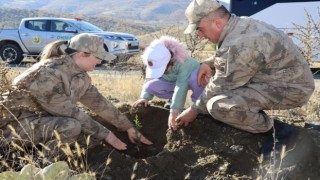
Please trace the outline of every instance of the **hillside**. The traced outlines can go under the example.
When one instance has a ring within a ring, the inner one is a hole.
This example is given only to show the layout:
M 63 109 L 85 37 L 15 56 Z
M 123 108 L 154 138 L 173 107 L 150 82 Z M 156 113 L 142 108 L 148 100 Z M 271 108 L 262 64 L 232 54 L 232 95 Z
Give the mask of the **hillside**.
M 188 5 L 190 1 L 182 0 L 178 0 L 174 1 L 168 0 L 160 0 L 162 1 L 154 0 L 110 0 L 106 1 L 96 0 L 84 0 L 80 1 L 74 0 L 57 0 L 53 1 L 47 0 L 28 0 L 30 1 L 12 0 L 10 1 L 0 0 L 1 8 L 9 8 L 14 7 L 22 9 L 33 9 L 49 11 L 53 11 L 65 13 L 71 13 L 82 14 L 88 16 L 107 16 L 125 20 L 138 20 L 142 22 L 155 22 L 164 24 L 168 24 L 185 23 L 186 19 L 184 15 L 184 10 Z

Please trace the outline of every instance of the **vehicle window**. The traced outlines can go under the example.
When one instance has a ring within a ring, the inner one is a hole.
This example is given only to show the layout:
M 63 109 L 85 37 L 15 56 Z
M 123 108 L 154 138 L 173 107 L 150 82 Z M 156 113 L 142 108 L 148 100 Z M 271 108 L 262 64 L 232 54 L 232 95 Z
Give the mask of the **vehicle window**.
M 87 22 L 83 21 L 70 21 L 69 23 L 76 27 L 82 31 L 91 32 L 89 31 L 95 32 L 99 31 L 98 32 L 104 31 L 102 29 L 98 28 L 98 27 L 91 24 Z
M 47 21 L 45 20 L 30 20 L 25 22 L 25 26 L 28 30 L 29 29 L 37 31 L 46 31 L 46 27 Z
M 70 26 L 66 23 L 61 21 L 52 20 L 51 23 L 51 31 L 54 32 L 65 32 L 65 28 L 69 27 Z

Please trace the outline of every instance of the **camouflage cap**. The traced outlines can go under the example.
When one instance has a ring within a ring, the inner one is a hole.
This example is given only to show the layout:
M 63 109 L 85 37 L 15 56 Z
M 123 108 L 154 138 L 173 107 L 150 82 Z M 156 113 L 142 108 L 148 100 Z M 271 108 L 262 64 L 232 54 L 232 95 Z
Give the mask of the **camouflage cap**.
M 71 38 L 69 42 L 68 47 L 77 51 L 79 51 L 89 53 L 102 60 L 113 60 L 117 57 L 116 56 L 109 53 L 104 49 L 104 42 L 103 37 L 95 35 L 96 34 L 82 33 Z
M 197 29 L 198 26 L 201 19 L 206 16 L 211 12 L 212 12 L 220 7 L 222 5 L 216 0 L 192 0 L 192 1 L 187 8 L 185 12 L 185 14 L 189 22 L 189 24 L 187 28 L 185 29 L 184 34 L 188 34 L 192 32 Z

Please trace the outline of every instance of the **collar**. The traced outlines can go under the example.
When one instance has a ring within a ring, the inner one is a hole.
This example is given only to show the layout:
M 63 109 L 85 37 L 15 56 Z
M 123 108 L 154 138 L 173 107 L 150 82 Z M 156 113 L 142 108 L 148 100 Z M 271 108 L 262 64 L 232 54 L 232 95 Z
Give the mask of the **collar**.
M 218 43 L 217 42 L 218 48 L 219 48 L 223 42 L 225 38 L 234 28 L 237 24 L 240 18 L 234 14 L 232 14 L 228 22 L 224 28 L 222 32 Z

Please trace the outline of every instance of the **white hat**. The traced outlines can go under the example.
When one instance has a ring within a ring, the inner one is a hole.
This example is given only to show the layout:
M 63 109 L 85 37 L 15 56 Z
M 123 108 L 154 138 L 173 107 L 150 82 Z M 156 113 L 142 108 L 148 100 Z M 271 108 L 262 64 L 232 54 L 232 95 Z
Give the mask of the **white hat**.
M 162 43 L 156 43 L 158 44 L 154 44 L 154 46 L 149 47 L 148 51 L 146 55 L 146 58 L 143 58 L 144 63 L 147 67 L 146 68 L 146 78 L 157 78 L 161 77 L 164 73 L 169 62 L 171 58 L 171 54 L 164 44 Z M 149 65 L 152 64 L 152 66 Z M 150 62 L 152 63 L 147 63 Z

